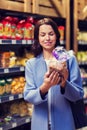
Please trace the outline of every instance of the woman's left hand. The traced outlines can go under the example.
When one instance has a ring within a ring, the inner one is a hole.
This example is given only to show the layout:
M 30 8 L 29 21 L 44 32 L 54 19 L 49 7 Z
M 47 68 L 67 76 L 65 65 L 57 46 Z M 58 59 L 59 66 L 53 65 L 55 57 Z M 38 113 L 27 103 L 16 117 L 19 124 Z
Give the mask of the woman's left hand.
M 66 81 L 68 78 L 69 73 L 67 68 L 64 68 L 61 73 L 61 80 L 60 85 L 61 87 L 65 87 Z

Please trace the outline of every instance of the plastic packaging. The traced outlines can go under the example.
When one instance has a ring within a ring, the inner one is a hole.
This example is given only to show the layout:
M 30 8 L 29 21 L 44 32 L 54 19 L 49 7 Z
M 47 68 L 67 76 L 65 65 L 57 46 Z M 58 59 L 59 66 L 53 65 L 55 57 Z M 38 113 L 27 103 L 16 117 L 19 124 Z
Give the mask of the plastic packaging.
M 65 62 L 66 61 L 74 55 L 72 54 L 74 54 L 72 50 L 68 51 L 62 47 L 56 47 L 53 51 L 52 53 L 55 58 L 60 62 Z

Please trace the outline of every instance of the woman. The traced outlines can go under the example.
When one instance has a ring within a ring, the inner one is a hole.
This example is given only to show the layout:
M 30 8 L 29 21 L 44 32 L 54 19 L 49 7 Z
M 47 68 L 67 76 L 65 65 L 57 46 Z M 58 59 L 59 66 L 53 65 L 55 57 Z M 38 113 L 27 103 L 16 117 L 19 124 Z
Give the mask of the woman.
M 34 105 L 32 117 L 31 126 L 31 130 L 75 130 L 74 120 L 72 114 L 71 108 L 69 102 L 70 101 L 76 101 L 82 98 L 83 94 L 81 79 L 79 68 L 76 60 L 74 56 L 73 57 L 69 59 L 68 64 L 69 72 L 68 70 L 64 63 L 62 63 L 58 64 L 58 63 L 55 59 L 52 54 L 53 49 L 57 46 L 59 45 L 59 41 L 60 35 L 58 31 L 57 26 L 55 22 L 48 18 L 43 18 L 37 22 L 34 32 L 34 43 L 32 47 L 35 57 L 27 61 L 25 71 L 26 83 L 24 91 L 24 99 L 29 102 L 30 102 Z

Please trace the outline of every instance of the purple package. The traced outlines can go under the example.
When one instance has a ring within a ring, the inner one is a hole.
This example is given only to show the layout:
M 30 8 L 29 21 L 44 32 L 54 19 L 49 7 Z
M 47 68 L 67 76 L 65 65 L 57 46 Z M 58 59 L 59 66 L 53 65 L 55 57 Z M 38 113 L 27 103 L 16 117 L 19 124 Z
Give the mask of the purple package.
M 70 51 L 66 51 L 63 47 L 56 47 L 53 51 L 52 53 L 53 55 L 58 61 L 63 62 L 67 61 L 72 55 L 71 53 L 71 49 Z

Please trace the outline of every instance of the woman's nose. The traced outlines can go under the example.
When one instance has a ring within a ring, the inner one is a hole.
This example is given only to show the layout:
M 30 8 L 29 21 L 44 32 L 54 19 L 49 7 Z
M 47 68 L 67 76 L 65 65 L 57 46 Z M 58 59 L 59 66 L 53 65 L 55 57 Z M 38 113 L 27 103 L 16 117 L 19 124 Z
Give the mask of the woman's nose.
M 46 40 L 49 40 L 50 38 L 50 36 L 48 35 L 46 35 Z

